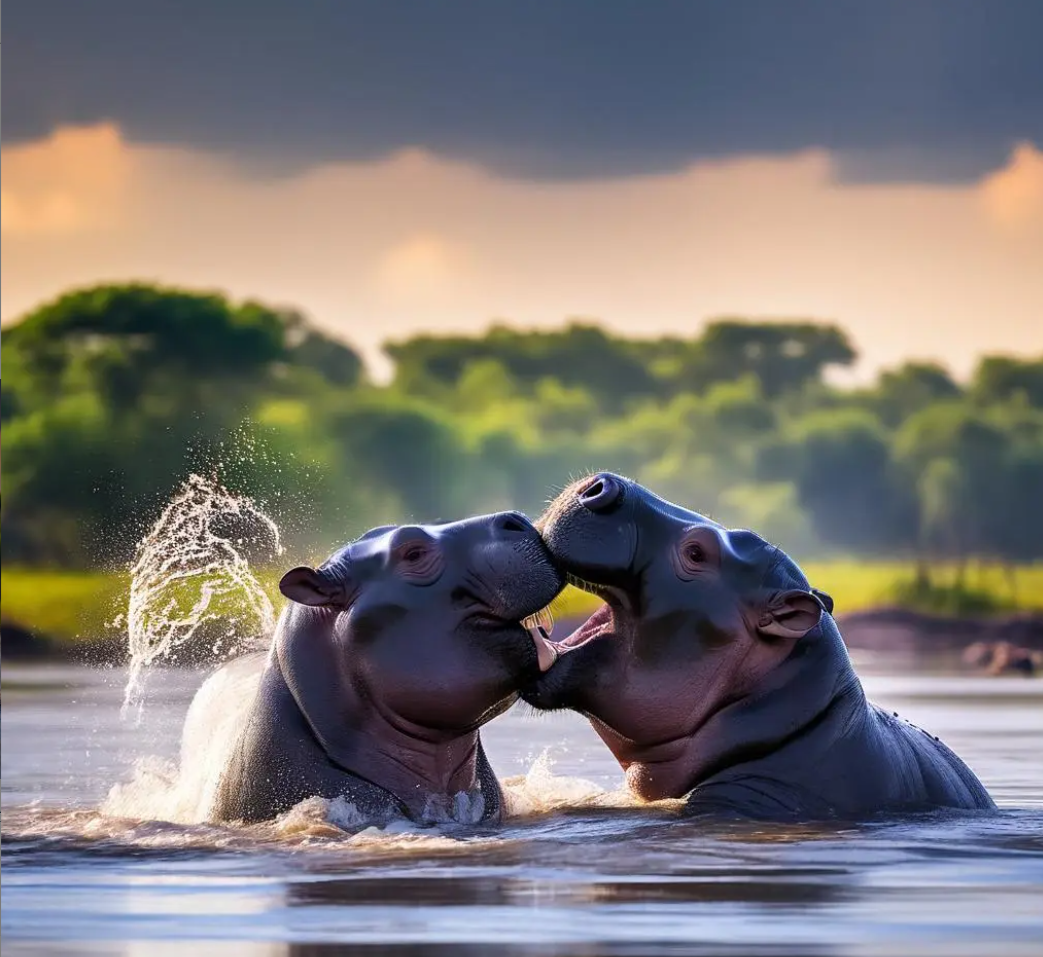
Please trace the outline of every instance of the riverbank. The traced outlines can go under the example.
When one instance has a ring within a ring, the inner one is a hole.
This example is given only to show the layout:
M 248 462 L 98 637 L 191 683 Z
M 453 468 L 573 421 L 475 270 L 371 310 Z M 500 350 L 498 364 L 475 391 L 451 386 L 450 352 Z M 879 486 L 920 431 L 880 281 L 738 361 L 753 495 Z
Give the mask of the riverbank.
M 970 566 L 965 577 L 967 588 L 997 597 L 997 614 L 947 615 L 896 601 L 914 575 L 911 564 L 899 562 L 862 562 L 853 561 L 811 562 L 804 565 L 811 582 L 834 597 L 836 614 L 849 647 L 906 652 L 918 647 L 955 650 L 975 642 L 1010 641 L 1028 648 L 1043 649 L 1043 565 L 1019 566 L 1011 572 L 999 566 L 985 564 Z M 5 658 L 76 658 L 110 662 L 122 659 L 125 643 L 125 621 L 129 582 L 126 573 L 76 572 L 6 567 L 0 571 L 0 612 L 3 622 L 2 653 Z M 569 587 L 556 601 L 553 610 L 563 629 L 590 612 L 598 603 L 594 597 Z M 261 573 L 260 580 L 278 608 L 277 572 Z M 942 587 L 953 580 L 955 569 L 933 568 L 933 581 Z

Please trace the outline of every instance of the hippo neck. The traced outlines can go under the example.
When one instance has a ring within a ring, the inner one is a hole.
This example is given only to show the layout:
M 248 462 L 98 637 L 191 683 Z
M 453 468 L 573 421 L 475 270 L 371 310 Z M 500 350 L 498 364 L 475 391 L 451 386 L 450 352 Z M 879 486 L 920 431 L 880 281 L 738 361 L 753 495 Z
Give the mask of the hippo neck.
M 646 799 L 679 797 L 723 771 L 753 763 L 781 750 L 791 741 L 811 734 L 821 725 L 845 727 L 866 704 L 862 687 L 854 672 L 841 637 L 833 619 L 824 617 L 819 625 L 796 644 L 791 654 L 749 693 L 712 713 L 691 736 L 671 743 L 649 761 L 634 761 L 626 770 L 631 788 Z
M 358 709 L 359 721 L 348 734 L 339 734 L 321 743 L 328 759 L 343 770 L 366 779 L 394 795 L 415 819 L 440 818 L 449 812 L 444 806 L 461 793 L 474 800 L 480 787 L 479 762 L 482 755 L 478 730 L 456 734 L 422 727 L 368 703 Z
M 279 644 L 278 637 L 270 665 L 271 679 L 285 687 L 310 732 L 312 742 L 327 763 L 335 769 L 389 793 L 417 820 L 430 815 L 431 807 L 461 792 L 468 794 L 480 786 L 479 766 L 482 755 L 478 730 L 455 733 L 420 727 L 383 710 L 377 702 L 362 699 L 334 655 L 322 660 L 327 642 L 309 641 L 310 660 L 305 668 L 295 667 L 292 649 Z M 330 626 L 309 608 L 310 621 L 298 626 L 299 635 L 306 635 L 310 626 L 320 631 Z

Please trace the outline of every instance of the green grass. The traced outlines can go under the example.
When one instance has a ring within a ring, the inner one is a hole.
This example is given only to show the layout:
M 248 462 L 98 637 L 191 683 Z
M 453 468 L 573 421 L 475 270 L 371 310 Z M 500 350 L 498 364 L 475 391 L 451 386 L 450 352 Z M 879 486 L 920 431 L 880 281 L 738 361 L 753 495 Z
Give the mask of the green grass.
M 888 604 L 900 605 L 907 604 L 902 598 L 916 574 L 912 563 L 847 560 L 836 560 L 825 562 L 810 562 L 802 566 L 811 584 L 834 597 L 836 614 L 842 614 Z M 1043 609 L 1043 564 L 1017 566 L 1014 570 L 1014 592 L 1004 567 L 991 563 L 973 563 L 965 570 L 964 589 L 988 594 L 1000 609 Z M 952 589 L 956 581 L 956 567 L 949 565 L 932 565 L 930 569 L 932 586 Z
M 812 585 L 832 595 L 838 615 L 885 605 L 903 605 L 925 611 L 944 611 L 945 607 L 930 607 L 907 598 L 916 569 L 911 562 L 862 561 L 855 559 L 809 562 L 802 566 Z M 1043 564 L 1024 565 L 1014 568 L 1014 592 L 1004 567 L 991 563 L 973 563 L 965 571 L 964 588 L 972 593 L 985 593 L 998 610 L 1043 610 Z M 570 587 L 554 602 L 555 615 L 560 618 L 590 612 L 598 603 L 597 599 Z M 939 591 L 951 591 L 956 581 L 956 566 L 932 565 L 931 582 Z
M 0 572 L 0 612 L 4 621 L 12 621 L 59 642 L 119 638 L 124 632 L 129 592 L 129 576 L 125 573 L 58 571 L 48 569 L 4 568 Z M 278 577 L 273 573 L 262 572 L 259 578 L 277 606 L 282 599 L 277 590 Z M 188 608 L 198 592 L 189 585 L 181 594 Z M 221 611 L 221 600 L 216 598 L 212 608 Z M 225 606 L 232 611 L 234 601 Z
M 33 569 L 3 569 L 0 573 L 0 613 L 5 622 L 12 621 L 59 641 L 66 641 L 80 638 L 95 639 L 104 637 L 108 630 L 107 623 L 126 611 L 128 579 L 126 575 L 100 572 L 73 572 Z
M 0 611 L 5 621 L 12 621 L 59 641 L 102 638 L 119 633 L 107 625 L 126 611 L 128 576 L 101 572 L 72 572 L 4 567 L 0 573 Z M 900 604 L 899 597 L 913 578 L 914 568 L 910 563 L 842 560 L 808 563 L 804 567 L 812 584 L 833 596 L 837 615 L 887 604 Z M 1043 563 L 1015 568 L 1015 594 L 1002 567 L 993 564 L 971 565 L 966 572 L 965 585 L 970 591 L 987 593 L 999 608 L 1043 609 Z M 599 603 L 596 598 L 570 587 L 553 604 L 555 616 L 560 619 L 587 614 Z M 932 566 L 932 582 L 938 586 L 951 585 L 955 577 L 955 568 Z M 260 578 L 278 606 L 281 599 L 277 592 L 275 574 L 263 573 Z

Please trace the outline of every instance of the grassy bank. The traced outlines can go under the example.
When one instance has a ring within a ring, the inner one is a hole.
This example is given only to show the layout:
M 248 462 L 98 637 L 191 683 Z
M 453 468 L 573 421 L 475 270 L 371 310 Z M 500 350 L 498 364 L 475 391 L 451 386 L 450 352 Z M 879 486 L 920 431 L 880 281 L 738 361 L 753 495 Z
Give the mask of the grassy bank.
M 835 614 L 840 615 L 883 605 L 905 606 L 920 611 L 946 613 L 945 602 L 935 603 L 912 597 L 910 593 L 915 574 L 913 564 L 906 562 L 862 562 L 855 560 L 835 560 L 826 562 L 808 562 L 802 566 L 812 585 L 830 594 L 835 599 Z M 979 613 L 1027 610 L 1043 610 L 1043 564 L 1017 566 L 1012 569 L 992 563 L 972 563 L 964 571 L 962 589 L 958 589 L 958 575 L 955 566 L 932 566 L 930 570 L 931 585 L 939 592 L 961 591 L 969 598 L 968 605 L 992 604 L 992 609 L 980 609 Z
M 36 569 L 4 568 L 0 574 L 0 611 L 4 620 L 14 622 L 59 641 L 102 638 L 119 632 L 108 625 L 126 612 L 128 581 L 126 575 L 100 572 L 63 572 Z M 904 587 L 913 579 L 913 567 L 908 563 L 890 562 L 829 561 L 809 563 L 804 567 L 813 585 L 833 595 L 838 615 L 881 605 L 898 603 Z M 1013 585 L 1004 569 L 993 564 L 972 565 L 965 574 L 965 588 L 990 596 L 1002 610 L 1043 609 L 1043 564 L 1015 568 Z M 560 618 L 582 613 L 596 605 L 594 598 L 570 588 L 555 603 L 555 615 Z M 939 586 L 951 585 L 955 579 L 955 568 L 932 568 L 932 581 Z M 274 573 L 262 579 L 276 603 L 280 602 Z
M 104 637 L 109 630 L 108 624 L 126 611 L 128 582 L 127 575 L 97 572 L 72 572 L 31 569 L 5 569 L 0 572 L 0 612 L 5 623 L 11 621 L 56 640 L 63 641 L 85 638 L 94 639 Z
M 835 602 L 835 614 L 840 615 L 886 605 L 899 605 L 926 612 L 947 613 L 945 595 L 956 590 L 958 578 L 955 566 L 932 566 L 931 583 L 938 596 L 911 596 L 916 569 L 911 562 L 832 560 L 805 563 L 802 567 L 812 585 L 830 594 Z M 973 563 L 964 570 L 963 593 L 971 598 L 970 605 L 990 604 L 993 612 L 1009 612 L 1023 610 L 1043 610 L 1043 564 L 1016 566 L 1011 574 L 1004 566 L 988 563 Z M 596 600 L 571 588 L 558 599 L 562 608 L 555 610 L 561 615 L 594 607 Z

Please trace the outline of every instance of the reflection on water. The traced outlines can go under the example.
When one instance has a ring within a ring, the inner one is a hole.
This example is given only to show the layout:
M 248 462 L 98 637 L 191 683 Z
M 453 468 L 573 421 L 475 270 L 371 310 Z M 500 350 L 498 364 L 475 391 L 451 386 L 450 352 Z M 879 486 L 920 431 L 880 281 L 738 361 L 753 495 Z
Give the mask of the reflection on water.
M 621 773 L 584 721 L 572 715 L 532 716 L 517 708 L 482 731 L 493 764 L 507 783 L 515 816 L 500 828 L 398 829 L 347 834 L 303 813 L 291 825 L 238 828 L 107 817 L 95 811 L 115 781 L 126 780 L 144 755 L 158 762 L 176 755 L 181 719 L 200 677 L 185 670 L 161 675 L 145 726 L 118 721 L 125 674 L 118 671 L 6 668 L 3 677 L 2 738 L 3 871 L 1 916 L 4 954 L 85 953 L 162 954 L 188 948 L 193 954 L 318 955 L 350 942 L 353 953 L 406 954 L 867 954 L 1038 955 L 1043 928 L 1043 683 L 1021 679 L 874 676 L 866 682 L 875 699 L 939 735 L 971 764 L 1003 807 L 999 816 L 945 814 L 858 826 L 715 824 L 685 820 L 672 805 L 636 809 L 620 790 Z

